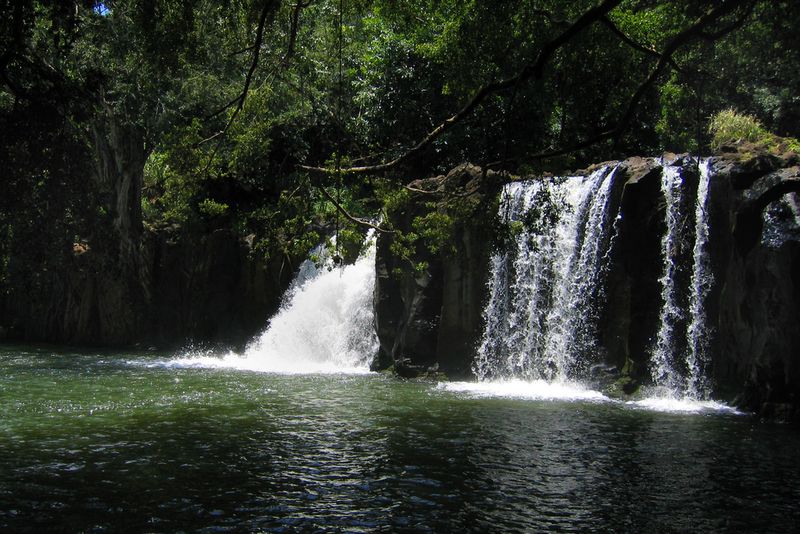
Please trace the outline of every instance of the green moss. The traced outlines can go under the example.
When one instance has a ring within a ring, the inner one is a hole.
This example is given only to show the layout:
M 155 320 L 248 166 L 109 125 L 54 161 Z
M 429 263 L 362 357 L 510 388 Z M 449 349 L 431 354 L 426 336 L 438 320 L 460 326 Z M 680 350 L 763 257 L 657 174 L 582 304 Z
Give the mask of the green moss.
M 621 376 L 621 377 L 609 385 L 604 392 L 608 397 L 616 399 L 627 399 L 634 396 L 639 392 L 640 384 L 629 376 Z

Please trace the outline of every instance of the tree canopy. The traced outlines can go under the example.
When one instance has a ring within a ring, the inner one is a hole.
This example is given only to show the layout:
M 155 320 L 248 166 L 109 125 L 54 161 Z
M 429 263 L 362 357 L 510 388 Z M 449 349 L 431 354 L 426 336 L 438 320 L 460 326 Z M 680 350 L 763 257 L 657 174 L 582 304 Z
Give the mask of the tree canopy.
M 0 5 L 0 157 L 5 193 L 0 201 L 0 274 L 5 285 L 34 284 L 36 276 L 69 262 L 76 246 L 101 247 L 125 257 L 134 255 L 141 232 L 172 225 L 188 228 L 225 226 L 255 237 L 255 252 L 267 256 L 306 252 L 341 211 L 343 234 L 356 238 L 354 222 L 397 203 L 409 181 L 439 174 L 464 161 L 513 173 L 557 171 L 632 154 L 710 150 L 709 118 L 729 108 L 755 117 L 769 130 L 788 137 L 800 134 L 800 38 L 795 30 L 800 18 L 800 6 L 794 1 L 736 0 L 505 0 L 497 3 L 468 0 L 106 0 L 1 0 Z

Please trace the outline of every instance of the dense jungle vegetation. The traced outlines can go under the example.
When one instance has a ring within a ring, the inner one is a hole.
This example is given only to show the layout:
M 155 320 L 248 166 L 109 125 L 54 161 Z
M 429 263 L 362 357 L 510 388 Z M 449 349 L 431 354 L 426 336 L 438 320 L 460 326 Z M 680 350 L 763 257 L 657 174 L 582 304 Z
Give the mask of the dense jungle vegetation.
M 80 0 L 46 1 L 1 0 L 0 5 L 0 280 L 4 302 L 47 296 L 65 286 L 60 273 L 76 268 L 76 258 L 90 251 L 106 258 L 95 269 L 109 268 L 125 279 L 141 277 L 142 236 L 156 231 L 203 232 L 225 227 L 252 241 L 252 253 L 267 258 L 305 254 L 333 224 L 339 227 L 342 241 L 358 242 L 359 221 L 408 202 L 408 182 L 443 173 L 463 161 L 510 173 L 556 172 L 618 157 L 674 151 L 708 152 L 712 146 L 709 119 L 733 109 L 781 136 L 800 135 L 800 4 L 794 1 L 588 0 L 407 0 Z M 419 233 L 433 241 L 446 235 L 448 221 L 430 215 Z

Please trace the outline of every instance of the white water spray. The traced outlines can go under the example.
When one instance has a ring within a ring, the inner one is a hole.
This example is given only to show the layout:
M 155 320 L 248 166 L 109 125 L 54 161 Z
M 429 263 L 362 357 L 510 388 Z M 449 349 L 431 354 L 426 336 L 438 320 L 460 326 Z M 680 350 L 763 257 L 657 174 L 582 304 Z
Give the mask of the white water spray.
M 687 340 L 688 350 L 686 358 L 687 375 L 685 388 L 686 396 L 698 399 L 708 399 L 710 392 L 706 371 L 709 360 L 709 341 L 711 334 L 708 323 L 705 305 L 714 281 L 710 263 L 709 244 L 709 209 L 708 202 L 711 173 L 710 160 L 703 160 L 699 168 L 700 172 L 695 212 L 695 241 L 693 251 L 693 268 L 691 281 L 690 302 L 691 321 L 687 329 Z
M 699 178 L 694 213 L 694 245 L 692 251 L 692 272 L 688 288 L 680 288 L 676 276 L 678 269 L 678 253 L 682 245 L 683 220 L 686 216 L 681 209 L 681 201 L 684 194 L 685 184 L 677 167 L 665 167 L 662 178 L 662 191 L 666 200 L 666 219 L 667 229 L 662 240 L 662 254 L 664 258 L 664 273 L 660 280 L 663 300 L 657 341 L 651 357 L 651 374 L 654 384 L 662 389 L 669 398 L 705 401 L 710 397 L 710 386 L 707 373 L 710 356 L 709 351 L 710 339 L 713 333 L 708 323 L 706 306 L 714 281 L 709 250 L 709 201 L 710 181 L 712 176 L 710 160 L 702 160 L 698 162 Z M 689 289 L 688 318 L 680 305 L 678 295 L 682 289 Z M 686 350 L 681 360 L 677 347 L 678 342 L 685 333 Z M 685 332 L 678 331 L 678 326 L 684 319 L 688 320 Z
M 612 213 L 615 170 L 602 169 L 587 177 L 577 177 L 544 182 L 517 183 L 506 186 L 499 216 L 515 231 L 507 250 L 492 257 L 488 304 L 484 312 L 486 327 L 473 369 L 480 382 L 443 385 L 446 390 L 474 395 L 540 399 L 607 399 L 578 382 L 588 377 L 587 369 L 597 359 L 597 311 L 604 296 L 604 277 L 610 262 L 612 245 L 624 215 Z M 657 338 L 651 355 L 650 368 L 656 396 L 629 403 L 633 407 L 672 412 L 732 411 L 728 407 L 711 401 L 708 371 L 711 332 L 706 309 L 714 283 L 709 248 L 709 196 L 712 174 L 709 160 L 700 161 L 697 197 L 693 212 L 686 204 L 687 184 L 678 166 L 663 167 L 661 188 L 665 201 L 666 230 L 661 242 L 663 265 L 660 280 L 662 304 Z M 529 234 L 522 225 L 551 201 L 559 215 L 556 224 L 533 226 L 537 231 Z M 691 280 L 688 275 L 689 255 L 681 253 L 693 239 Z M 694 236 L 689 235 L 693 216 Z
M 280 311 L 272 318 L 266 330 L 248 347 L 243 355 L 230 353 L 221 358 L 213 356 L 195 356 L 173 361 L 175 366 L 231 367 L 246 370 L 294 374 L 305 373 L 368 373 L 368 367 L 378 348 L 378 341 L 374 330 L 372 301 L 375 278 L 375 249 L 374 238 L 371 232 L 366 241 L 366 252 L 352 265 L 337 267 L 328 264 L 316 269 L 310 261 L 300 269 L 297 281 L 288 292 Z
M 608 211 L 614 173 L 604 166 L 587 177 L 572 177 L 547 183 L 539 182 L 517 183 L 506 186 L 500 215 L 516 232 L 511 250 L 493 256 L 489 286 L 490 297 L 484 313 L 486 327 L 473 370 L 480 380 L 518 378 L 529 380 L 564 381 L 574 379 L 584 353 L 592 347 L 593 296 L 599 287 L 605 250 L 611 227 Z M 532 235 L 522 229 L 522 223 L 533 210 L 542 210 L 542 199 L 553 201 L 559 216 L 557 224 L 544 225 Z
M 605 248 L 609 242 L 609 234 L 611 227 L 608 208 L 616 169 L 600 169 L 589 178 L 590 185 L 586 198 L 581 201 L 582 213 L 576 213 L 571 223 L 572 227 L 560 244 L 567 252 L 568 261 L 555 271 L 555 294 L 546 323 L 552 326 L 547 331 L 544 353 L 553 361 L 552 366 L 559 370 L 559 379 L 573 378 L 584 370 L 581 365 L 588 359 L 595 345 L 596 334 L 594 330 L 596 299 L 600 286 Z
M 661 188 L 666 204 L 665 212 L 666 231 L 662 239 L 661 247 L 664 264 L 663 274 L 660 279 L 662 303 L 656 345 L 651 356 L 650 365 L 651 376 L 655 385 L 664 387 L 671 391 L 680 389 L 679 374 L 674 365 L 675 337 L 676 323 L 682 319 L 684 313 L 678 302 L 678 288 L 676 284 L 676 273 L 678 269 L 678 252 L 680 248 L 681 232 L 681 212 L 680 208 L 683 182 L 679 167 L 667 166 L 663 168 Z

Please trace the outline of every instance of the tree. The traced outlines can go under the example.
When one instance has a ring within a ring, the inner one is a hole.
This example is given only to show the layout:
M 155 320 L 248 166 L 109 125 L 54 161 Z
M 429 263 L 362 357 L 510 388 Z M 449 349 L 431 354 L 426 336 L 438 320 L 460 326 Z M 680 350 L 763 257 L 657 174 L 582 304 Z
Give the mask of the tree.
M 768 127 L 796 135 L 798 51 L 794 29 L 799 10 L 789 1 L 737 0 L 702 2 L 686 0 L 512 0 L 492 3 L 455 0 L 308 0 L 291 3 L 277 0 L 72 0 L 65 2 L 3 0 L 0 22 L 0 114 L 3 164 L 16 195 L 0 205 L 0 236 L 6 276 L 49 279 L 73 268 L 73 245 L 84 243 L 105 262 L 96 271 L 114 270 L 130 283 L 123 293 L 136 300 L 147 286 L 148 264 L 142 255 L 145 236 L 165 226 L 178 225 L 187 233 L 226 227 L 253 238 L 258 255 L 287 258 L 304 252 L 334 225 L 357 240 L 355 229 L 387 205 L 395 206 L 412 180 L 442 173 L 466 160 L 514 174 L 570 169 L 596 160 L 671 150 L 703 150 L 708 144 L 705 124 L 712 114 L 732 106 L 757 116 Z M 42 217 L 53 222 L 51 238 L 30 242 Z M 44 276 L 34 264 L 34 248 L 54 262 Z

